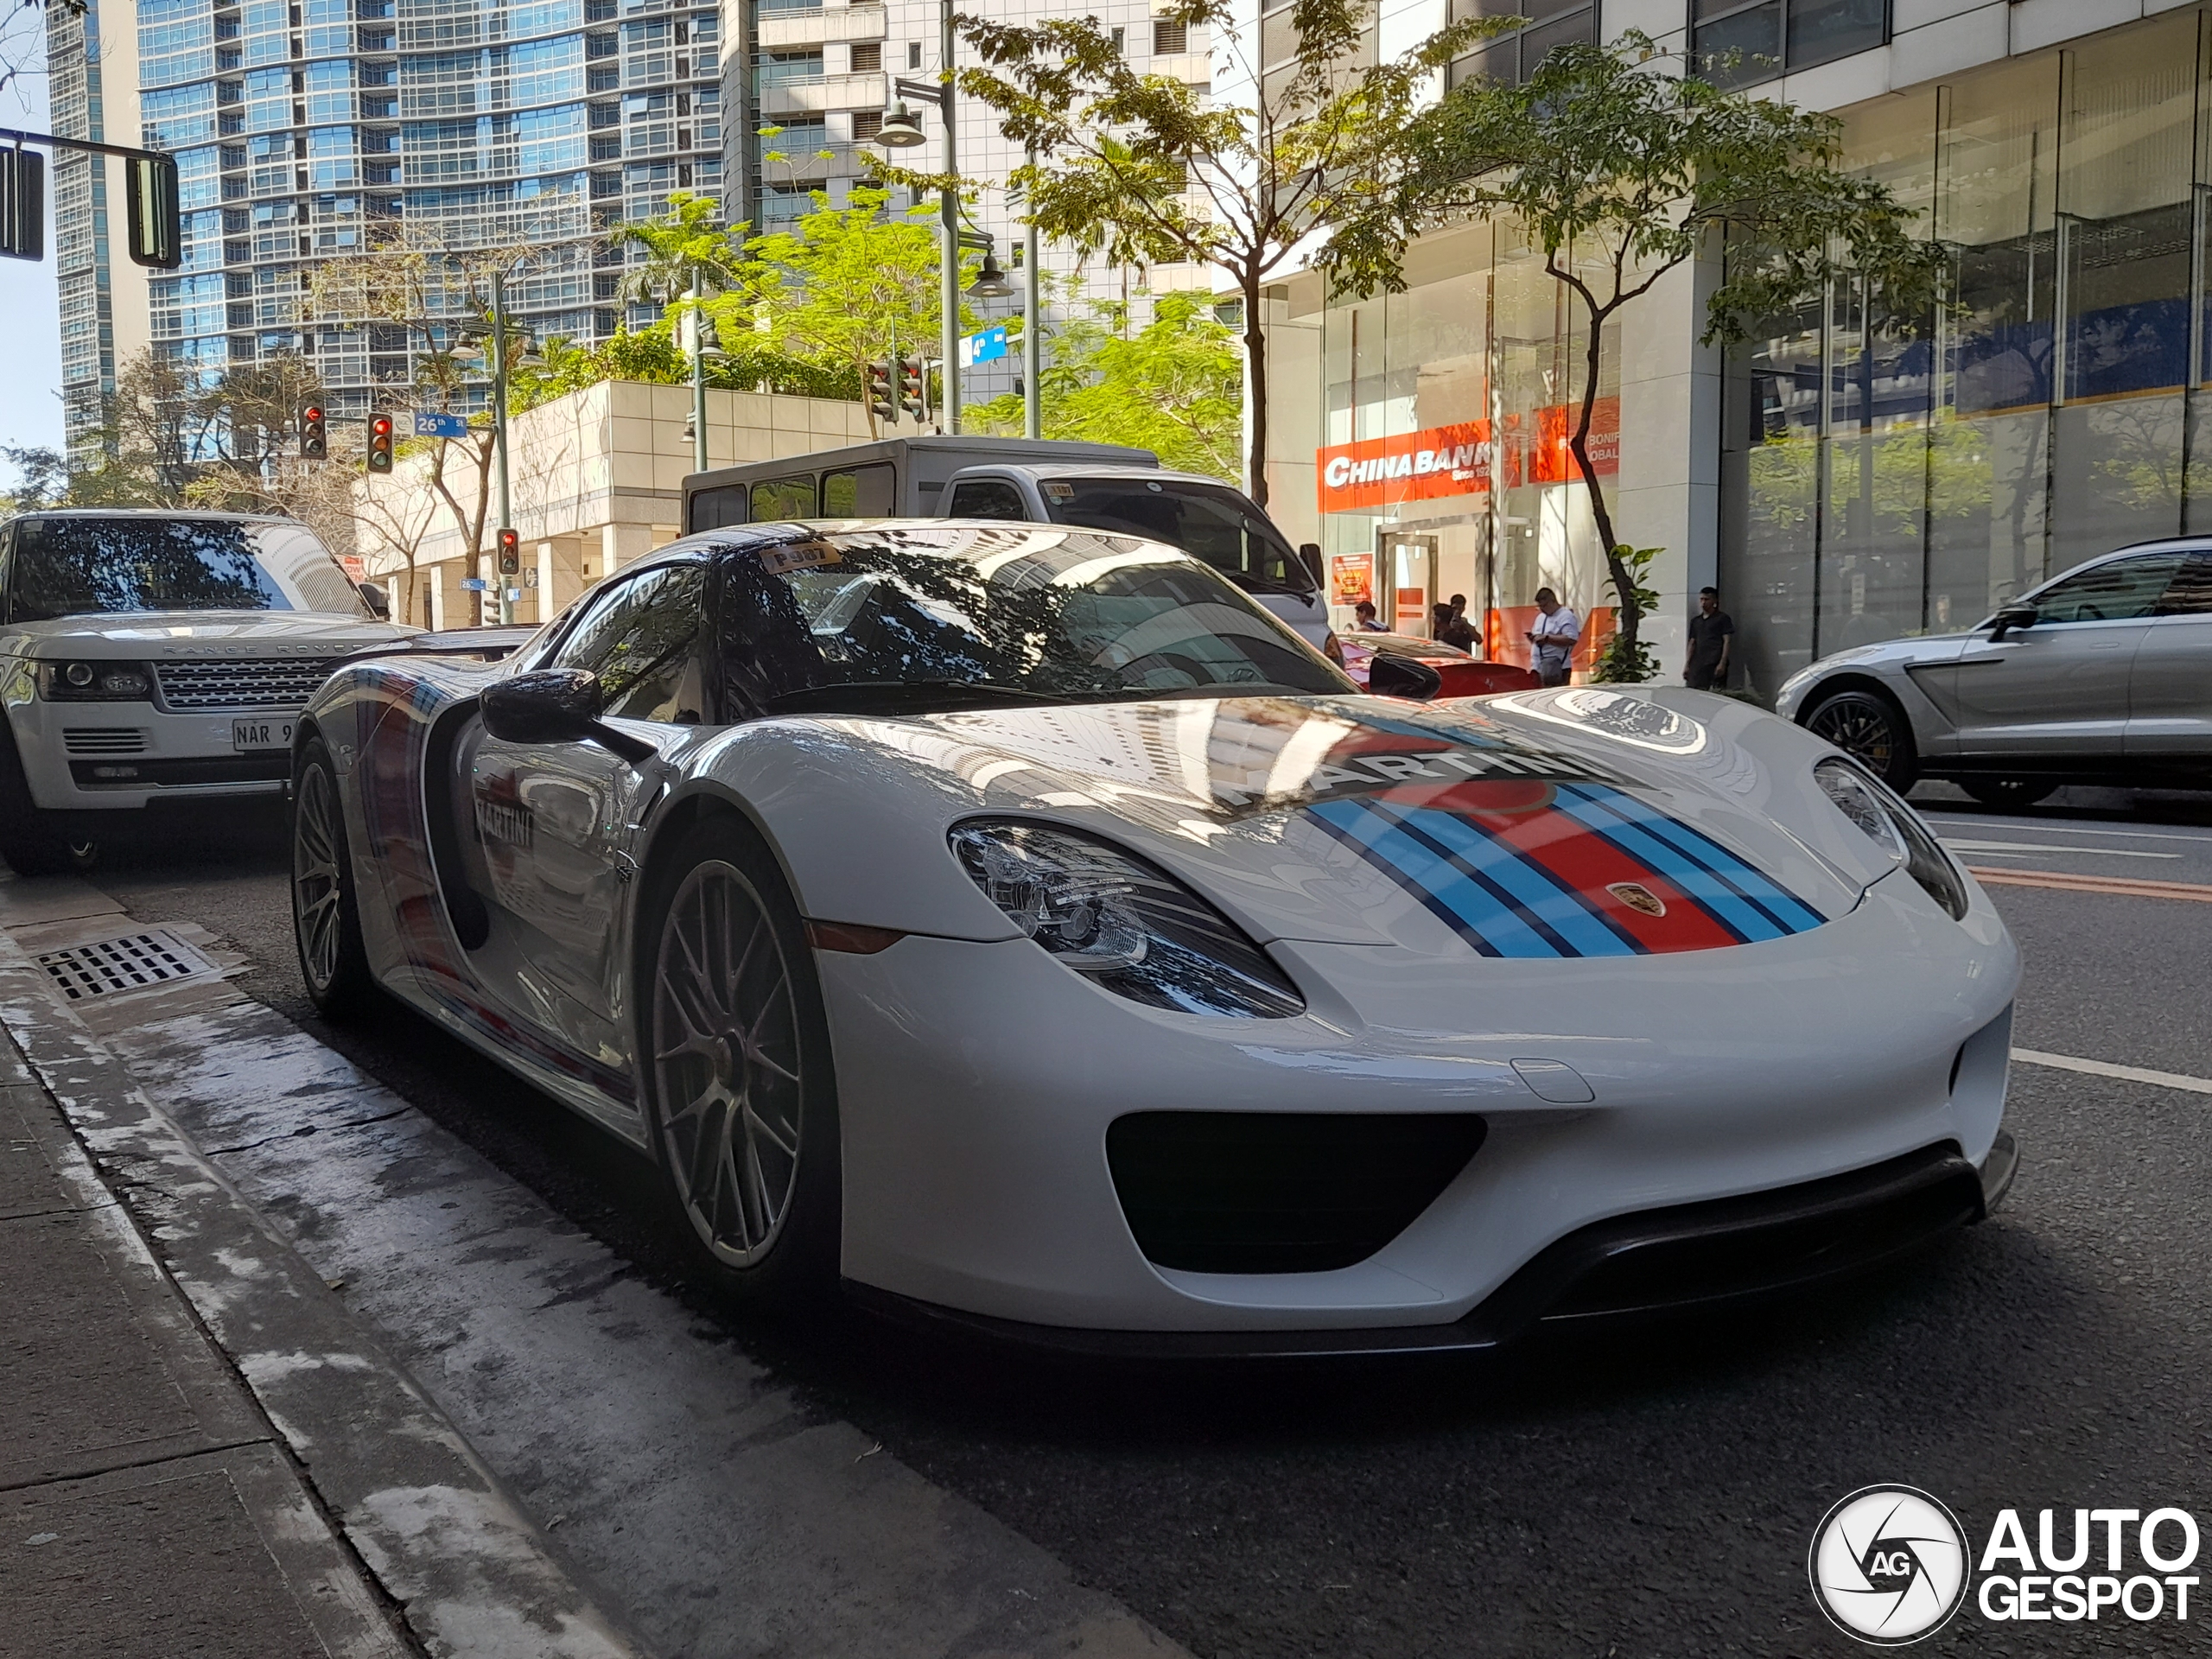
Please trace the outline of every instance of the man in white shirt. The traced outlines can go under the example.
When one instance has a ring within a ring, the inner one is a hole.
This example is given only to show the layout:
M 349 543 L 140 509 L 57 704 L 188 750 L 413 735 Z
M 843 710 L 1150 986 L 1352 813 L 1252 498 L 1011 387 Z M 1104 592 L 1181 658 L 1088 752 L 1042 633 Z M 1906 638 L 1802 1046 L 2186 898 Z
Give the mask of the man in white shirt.
M 1580 632 L 1580 619 L 1573 609 L 1561 604 L 1554 590 L 1548 587 L 1539 588 L 1534 598 L 1540 614 L 1535 628 L 1527 632 L 1533 647 L 1533 664 L 1543 687 L 1564 686 L 1570 681 L 1572 653 Z

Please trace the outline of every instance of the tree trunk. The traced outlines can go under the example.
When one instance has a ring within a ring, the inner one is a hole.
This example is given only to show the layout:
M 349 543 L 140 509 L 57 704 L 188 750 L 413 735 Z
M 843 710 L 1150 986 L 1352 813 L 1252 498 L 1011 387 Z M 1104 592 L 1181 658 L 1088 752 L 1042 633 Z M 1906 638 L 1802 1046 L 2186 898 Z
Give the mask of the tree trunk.
M 1586 377 L 1578 423 L 1570 447 L 1591 503 L 1594 523 L 1619 603 L 1618 639 L 1624 655 L 1632 661 L 1637 645 L 1641 613 L 1636 596 L 1634 577 L 1621 555 L 1620 544 L 1587 443 L 1599 384 L 1604 314 L 1592 308 L 1586 359 Z
M 1256 273 L 1248 273 L 1243 283 L 1243 337 L 1247 363 L 1247 429 L 1246 480 L 1247 494 L 1263 510 L 1268 503 L 1268 489 L 1265 469 L 1268 454 L 1268 423 L 1266 338 L 1261 308 L 1261 284 Z

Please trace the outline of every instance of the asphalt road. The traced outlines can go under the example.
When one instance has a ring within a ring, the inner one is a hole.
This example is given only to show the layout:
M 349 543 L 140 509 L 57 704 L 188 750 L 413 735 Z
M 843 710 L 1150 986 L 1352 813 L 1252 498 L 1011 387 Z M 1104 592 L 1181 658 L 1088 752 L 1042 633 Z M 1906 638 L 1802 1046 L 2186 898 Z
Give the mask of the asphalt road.
M 2212 1096 L 2037 1066 L 2015 1067 L 2011 1122 L 2024 1142 L 2024 1173 L 2000 1215 L 1924 1259 L 1818 1301 L 1762 1315 L 1540 1342 L 1502 1360 L 1182 1371 L 1043 1368 L 997 1353 L 926 1345 L 860 1324 L 797 1331 L 750 1327 L 728 1315 L 694 1278 L 639 1167 L 601 1137 L 410 1015 L 361 1032 L 323 1029 L 303 999 L 292 957 L 276 819 L 176 824 L 112 854 L 99 884 L 144 919 L 191 919 L 229 938 L 259 964 L 241 983 L 422 1108 L 834 1414 L 853 1421 L 926 1476 L 976 1502 L 1201 1656 L 1838 1654 L 1859 1651 L 1823 1624 L 1807 1595 L 1803 1562 L 1813 1524 L 1836 1497 L 1869 1482 L 1907 1482 L 1945 1498 L 1979 1541 L 2001 1509 L 2183 1506 L 2207 1516 L 2212 1338 L 2201 1289 L 2212 1272 L 2203 1123 Z M 2078 887 L 2082 876 L 2212 886 L 2212 798 L 2069 791 L 2032 811 L 1998 816 L 1934 787 L 1916 800 L 1971 864 L 2070 880 L 1992 887 L 2028 961 L 2014 1040 L 2022 1048 L 2212 1077 L 2212 904 Z M 1962 1616 L 1921 1652 L 2136 1653 L 2196 1648 L 2190 1624 L 2114 1621 L 1999 1626 Z

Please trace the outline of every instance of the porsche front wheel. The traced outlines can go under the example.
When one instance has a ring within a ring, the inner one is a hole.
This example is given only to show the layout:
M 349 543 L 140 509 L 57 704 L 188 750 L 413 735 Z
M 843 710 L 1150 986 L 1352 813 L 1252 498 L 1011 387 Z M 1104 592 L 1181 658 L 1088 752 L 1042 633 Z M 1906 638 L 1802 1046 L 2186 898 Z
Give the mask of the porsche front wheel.
M 1901 710 L 1881 694 L 1849 689 L 1821 700 L 1804 717 L 1804 726 L 1855 760 L 1902 796 L 1911 788 L 1917 777 L 1917 759 L 1910 728 Z
M 662 864 L 643 918 L 643 1072 L 655 1153 L 667 1191 L 689 1233 L 733 1294 L 751 1304 L 789 1309 L 835 1288 L 841 1193 L 838 1128 L 825 1017 L 803 923 L 772 861 L 729 823 L 711 820 L 692 829 Z
M 293 791 L 291 893 L 296 950 L 309 999 L 326 1017 L 340 1019 L 358 1011 L 372 988 L 353 878 L 342 807 L 329 751 L 320 737 L 311 739 L 303 750 Z

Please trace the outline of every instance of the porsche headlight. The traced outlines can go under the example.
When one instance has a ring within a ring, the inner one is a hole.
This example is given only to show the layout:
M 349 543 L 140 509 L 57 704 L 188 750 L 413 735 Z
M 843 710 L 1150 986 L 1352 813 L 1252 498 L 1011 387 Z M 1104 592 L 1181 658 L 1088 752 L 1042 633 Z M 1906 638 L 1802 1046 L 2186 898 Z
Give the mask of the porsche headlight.
M 1915 813 L 1898 796 L 1847 760 L 1834 757 L 1816 762 L 1814 776 L 1825 795 L 1887 855 L 1904 868 L 1915 880 L 1955 918 L 1964 918 L 1969 906 L 1967 887 L 1955 865 Z
M 1193 1014 L 1244 1018 L 1287 1017 L 1304 1012 L 1299 992 L 1258 947 L 1205 899 L 1156 867 L 1109 842 L 1077 832 L 1024 823 L 986 821 L 958 824 L 950 834 L 951 849 L 971 879 L 1023 933 L 1069 967 L 1090 976 L 1103 988 L 1149 1006 Z

